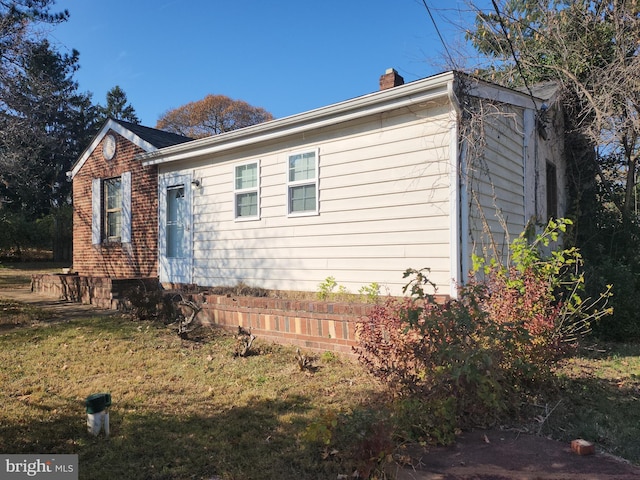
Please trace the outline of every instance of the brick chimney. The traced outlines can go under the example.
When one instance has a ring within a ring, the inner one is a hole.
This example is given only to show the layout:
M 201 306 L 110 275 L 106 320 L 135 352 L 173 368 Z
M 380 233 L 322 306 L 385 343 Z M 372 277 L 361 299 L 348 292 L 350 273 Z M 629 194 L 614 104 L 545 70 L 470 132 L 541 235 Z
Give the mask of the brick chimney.
M 380 90 L 384 90 L 398 86 L 403 85 L 404 81 L 403 77 L 399 75 L 397 71 L 393 68 L 389 68 L 380 78 L 379 82 L 380 86 Z

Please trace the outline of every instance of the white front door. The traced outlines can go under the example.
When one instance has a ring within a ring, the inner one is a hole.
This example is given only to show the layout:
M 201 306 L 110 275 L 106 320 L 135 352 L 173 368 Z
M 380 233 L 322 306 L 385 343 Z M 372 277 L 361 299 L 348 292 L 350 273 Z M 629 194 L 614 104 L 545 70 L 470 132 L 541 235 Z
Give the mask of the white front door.
M 159 275 L 161 283 L 192 284 L 192 265 L 193 259 L 192 248 L 191 175 L 183 174 L 166 174 L 160 176 L 159 183 Z

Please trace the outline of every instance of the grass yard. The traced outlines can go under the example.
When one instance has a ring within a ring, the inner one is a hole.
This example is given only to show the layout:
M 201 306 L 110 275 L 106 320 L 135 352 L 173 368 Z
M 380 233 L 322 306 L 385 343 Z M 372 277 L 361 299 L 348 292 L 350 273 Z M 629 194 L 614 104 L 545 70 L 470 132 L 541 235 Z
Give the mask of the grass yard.
M 169 329 L 116 317 L 106 319 L 87 319 L 18 330 L 0 336 L 0 426 L 0 451 L 6 453 L 78 453 L 80 463 L 80 477 L 87 479 L 138 478 L 161 479 L 214 478 L 234 479 L 287 478 L 336 478 L 337 473 L 351 473 L 352 464 L 334 452 L 330 461 L 323 460 L 322 437 L 308 434 L 307 427 L 329 412 L 349 414 L 368 408 L 380 397 L 378 389 L 356 364 L 326 354 L 317 359 L 315 373 L 299 371 L 294 349 L 270 345 L 258 345 L 256 355 L 234 358 L 235 336 L 212 333 L 205 341 L 182 341 Z M 86 434 L 84 400 L 90 393 L 111 392 L 113 404 L 110 410 L 111 439 Z
M 549 404 L 551 408 L 556 407 L 543 426 L 542 432 L 551 434 L 554 438 L 568 440 L 579 438 L 588 439 L 606 451 L 640 465 L 640 362 L 640 344 L 597 344 L 581 350 L 580 354 L 561 362 L 557 370 L 561 390 Z M 545 416 L 549 412 L 541 411 L 541 415 Z
M 194 340 L 183 340 L 167 327 L 116 316 L 47 321 L 47 311 L 0 299 L 0 453 L 78 453 L 81 479 L 333 479 L 350 474 L 370 458 L 372 452 L 388 451 L 388 421 L 393 418 L 383 391 L 355 362 L 326 353 L 315 358 L 313 371 L 300 371 L 292 348 L 256 342 L 256 353 L 245 358 L 236 357 L 236 336 L 210 330 Z M 524 421 L 530 430 L 564 440 L 581 437 L 596 442 L 608 451 L 640 465 L 640 444 L 637 440 L 640 421 L 640 345 L 598 345 L 560 364 L 557 373 L 562 389 L 546 396 L 532 409 L 538 420 Z M 111 392 L 113 403 L 110 410 L 111 438 L 93 437 L 86 432 L 84 398 L 97 392 Z

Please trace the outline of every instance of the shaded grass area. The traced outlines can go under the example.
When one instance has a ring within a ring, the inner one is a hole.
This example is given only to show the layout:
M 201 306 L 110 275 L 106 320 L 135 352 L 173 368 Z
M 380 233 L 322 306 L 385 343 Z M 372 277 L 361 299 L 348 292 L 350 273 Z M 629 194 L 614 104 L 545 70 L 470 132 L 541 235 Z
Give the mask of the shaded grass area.
M 14 301 L 0 298 L 0 333 L 4 331 L 18 327 L 30 326 L 51 318 L 51 313 L 39 308 Z
M 640 465 L 640 443 L 638 439 L 640 432 L 640 344 L 597 344 L 560 363 L 556 372 L 559 382 L 560 390 L 550 402 L 555 408 L 543 426 L 543 432 L 550 433 L 556 438 L 566 440 L 582 438 L 595 442 L 601 449 Z
M 0 385 L 0 451 L 4 453 L 77 453 L 80 460 L 80 479 L 138 478 L 159 479 L 206 478 L 242 479 L 283 478 L 335 478 L 339 474 L 350 474 L 355 467 L 352 461 L 336 453 L 329 458 L 323 455 L 323 444 L 307 435 L 308 426 L 318 419 L 319 412 L 351 412 L 361 409 L 376 409 L 373 404 L 380 395 L 380 389 L 352 361 L 327 355 L 317 359 L 317 371 L 313 374 L 300 371 L 291 348 L 261 344 L 256 354 L 245 358 L 234 358 L 235 338 L 212 331 L 206 341 L 182 341 L 172 331 L 147 323 L 136 323 L 120 318 L 96 318 L 15 330 L 0 336 Z M 86 433 L 84 399 L 96 392 L 110 392 L 114 401 L 111 410 L 111 438 L 91 437 Z

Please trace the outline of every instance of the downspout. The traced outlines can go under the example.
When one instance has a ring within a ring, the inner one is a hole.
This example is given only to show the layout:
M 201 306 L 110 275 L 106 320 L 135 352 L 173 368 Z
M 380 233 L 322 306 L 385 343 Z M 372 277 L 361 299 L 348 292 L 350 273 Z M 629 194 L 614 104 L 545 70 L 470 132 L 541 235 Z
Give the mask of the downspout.
M 454 120 L 450 129 L 450 147 L 449 151 L 450 171 L 450 216 L 452 220 L 450 224 L 450 271 L 452 275 L 450 289 L 451 298 L 457 298 L 457 289 L 465 280 L 463 272 L 467 270 L 468 262 L 468 244 L 465 233 L 468 229 L 467 195 L 463 177 L 464 167 L 464 156 L 461 151 L 465 148 L 460 141 L 460 124 L 462 117 L 462 111 L 454 87 L 455 78 L 447 84 L 447 94 L 455 116 Z

